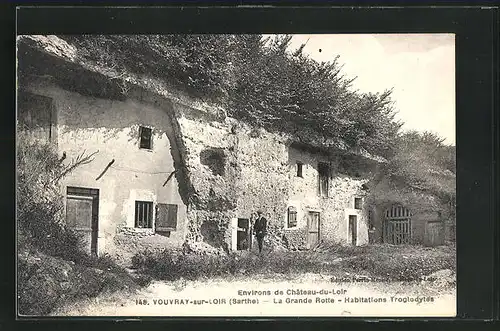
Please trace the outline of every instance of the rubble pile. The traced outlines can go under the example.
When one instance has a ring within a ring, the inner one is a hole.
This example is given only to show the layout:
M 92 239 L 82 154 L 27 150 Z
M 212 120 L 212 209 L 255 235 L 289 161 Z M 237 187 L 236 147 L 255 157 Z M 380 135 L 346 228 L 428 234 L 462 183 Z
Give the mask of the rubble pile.
M 221 256 L 226 254 L 222 248 L 217 248 L 210 245 L 204 242 L 198 241 L 192 241 L 188 240 L 186 241 L 185 241 L 182 247 L 184 255 L 185 254 L 206 255 L 217 256 Z
M 289 250 L 288 249 L 286 245 L 286 244 L 281 237 L 274 235 L 269 235 L 264 238 L 264 246 L 275 252 L 280 252 Z M 257 245 L 257 243 L 254 244 Z

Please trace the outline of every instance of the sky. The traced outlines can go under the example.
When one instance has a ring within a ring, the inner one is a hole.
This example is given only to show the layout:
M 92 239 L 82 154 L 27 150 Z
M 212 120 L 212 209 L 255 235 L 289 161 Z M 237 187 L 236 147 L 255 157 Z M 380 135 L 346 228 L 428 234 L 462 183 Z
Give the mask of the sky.
M 455 39 L 453 34 L 338 34 L 334 35 L 296 35 L 292 38 L 291 47 L 295 48 L 307 41 L 304 52 L 317 61 L 333 61 L 338 54 L 338 63 L 344 66 L 342 72 L 348 77 L 357 77 L 352 87 L 362 92 L 380 92 L 393 88 L 392 98 L 398 111 L 397 118 L 405 123 L 401 129 L 406 130 L 431 131 L 444 138 L 447 144 L 455 144 Z

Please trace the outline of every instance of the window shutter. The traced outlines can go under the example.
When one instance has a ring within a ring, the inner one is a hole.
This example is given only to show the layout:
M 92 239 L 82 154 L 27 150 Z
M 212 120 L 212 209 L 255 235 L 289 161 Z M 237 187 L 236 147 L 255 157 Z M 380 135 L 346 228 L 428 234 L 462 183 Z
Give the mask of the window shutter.
M 177 219 L 178 205 L 172 204 L 164 204 L 158 203 L 156 209 L 156 231 L 175 231 L 177 226 Z
M 177 216 L 178 206 L 174 204 L 170 204 L 172 205 L 168 205 L 168 226 L 173 230 L 175 230 L 177 226 Z
M 295 207 L 291 206 L 288 209 L 288 227 L 296 227 L 297 225 L 297 210 Z

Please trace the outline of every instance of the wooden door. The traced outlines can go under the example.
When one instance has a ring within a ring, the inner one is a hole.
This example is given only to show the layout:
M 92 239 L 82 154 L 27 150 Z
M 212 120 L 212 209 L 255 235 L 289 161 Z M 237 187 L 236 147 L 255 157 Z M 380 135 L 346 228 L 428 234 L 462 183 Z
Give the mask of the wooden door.
M 350 243 L 355 246 L 357 245 L 357 216 L 355 215 L 350 215 L 349 218 L 349 229 L 350 239 Z
M 444 223 L 440 221 L 429 221 L 426 225 L 425 235 L 425 239 L 424 242 L 426 246 L 435 246 L 444 245 Z
M 307 237 L 307 241 L 306 248 L 309 249 L 313 248 L 319 243 L 320 229 L 320 213 L 318 212 L 309 212 L 307 219 L 307 230 L 308 228 Z
M 66 207 L 66 218 L 68 227 L 69 227 L 75 231 L 80 240 L 82 250 L 88 254 L 97 256 L 98 224 L 98 203 L 99 199 L 98 194 L 98 190 L 83 189 L 77 188 L 68 188 L 68 191 Z

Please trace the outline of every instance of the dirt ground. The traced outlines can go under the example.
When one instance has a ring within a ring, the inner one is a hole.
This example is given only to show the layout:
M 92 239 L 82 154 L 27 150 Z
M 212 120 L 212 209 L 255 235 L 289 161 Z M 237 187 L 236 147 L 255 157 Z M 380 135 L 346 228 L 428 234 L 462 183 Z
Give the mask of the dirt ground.
M 169 281 L 158 278 L 145 287 L 133 291 L 102 294 L 97 297 L 70 304 L 56 310 L 51 314 L 57 316 L 119 316 L 127 319 L 140 316 L 269 316 L 346 316 L 369 317 L 445 317 L 454 316 L 456 312 L 456 302 L 455 250 L 452 245 L 432 248 L 408 246 L 372 245 L 364 247 L 319 247 L 313 250 L 301 252 L 284 252 L 267 249 L 261 254 L 249 251 L 236 257 L 237 272 L 218 276 L 211 272 L 217 265 L 196 264 L 198 271 L 195 278 L 185 279 L 186 275 L 181 273 Z M 170 268 L 183 268 L 184 264 L 168 266 Z
M 126 318 L 145 316 L 285 316 L 362 316 L 366 317 L 441 316 L 455 316 L 456 298 L 455 287 L 428 281 L 412 282 L 368 282 L 346 283 L 334 282 L 329 274 L 305 274 L 293 277 L 277 275 L 273 278 L 256 276 L 198 280 L 194 281 L 179 280 L 171 282 L 155 281 L 147 287 L 130 294 L 124 292 L 101 296 L 74 304 L 54 312 L 53 316 L 118 316 Z

